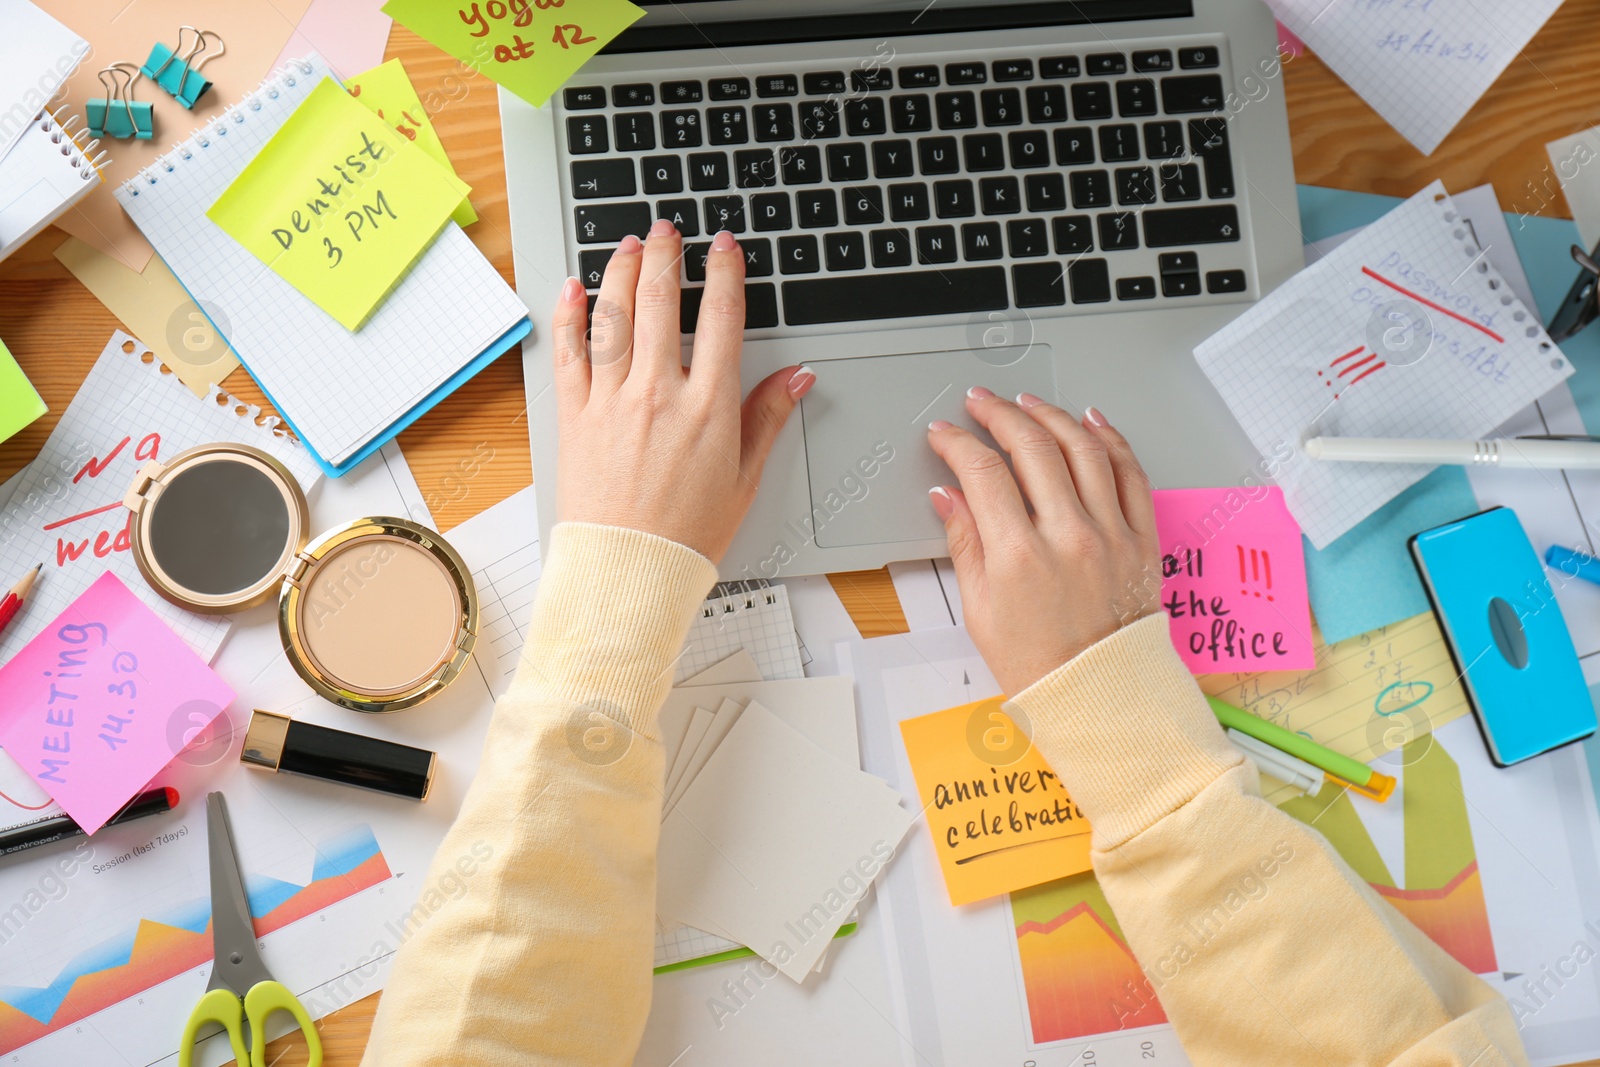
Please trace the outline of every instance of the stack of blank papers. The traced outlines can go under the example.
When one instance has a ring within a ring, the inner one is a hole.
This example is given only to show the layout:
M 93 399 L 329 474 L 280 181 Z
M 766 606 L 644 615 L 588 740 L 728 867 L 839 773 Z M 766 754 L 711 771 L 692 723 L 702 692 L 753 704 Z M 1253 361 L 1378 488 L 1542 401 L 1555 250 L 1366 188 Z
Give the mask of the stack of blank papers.
M 671 692 L 660 719 L 667 760 L 658 879 L 657 967 L 746 945 L 798 982 L 819 966 L 827 947 L 898 847 L 914 817 L 887 783 L 860 770 L 852 683 L 848 677 L 761 680 L 755 657 L 742 649 Z

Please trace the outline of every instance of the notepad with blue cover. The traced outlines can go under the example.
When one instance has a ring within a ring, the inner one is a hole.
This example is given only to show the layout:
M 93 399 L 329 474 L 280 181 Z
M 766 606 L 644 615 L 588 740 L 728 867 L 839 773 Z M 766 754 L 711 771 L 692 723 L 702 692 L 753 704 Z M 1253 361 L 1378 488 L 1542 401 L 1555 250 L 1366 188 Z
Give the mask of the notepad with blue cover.
M 1514 511 L 1500 507 L 1417 534 L 1410 543 L 1413 559 L 1432 604 L 1492 759 L 1498 766 L 1508 766 L 1596 733 L 1595 709 L 1569 633 L 1542 564 Z
M 290 63 L 115 192 L 119 201 L 325 472 L 336 477 L 349 471 L 530 332 L 527 308 L 456 224 L 450 221 L 359 331 L 348 331 L 206 217 L 206 211 L 330 71 L 316 54 Z

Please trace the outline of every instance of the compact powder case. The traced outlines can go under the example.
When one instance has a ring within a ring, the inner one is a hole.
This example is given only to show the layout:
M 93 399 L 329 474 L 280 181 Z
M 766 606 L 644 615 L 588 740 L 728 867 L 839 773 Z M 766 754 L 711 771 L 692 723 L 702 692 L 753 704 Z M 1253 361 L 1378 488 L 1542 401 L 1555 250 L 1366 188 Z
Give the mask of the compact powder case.
M 318 694 L 339 705 L 363 712 L 397 711 L 417 705 L 441 691 L 467 667 L 476 641 L 479 610 L 476 588 L 465 562 L 438 533 L 408 520 L 382 516 L 357 519 L 310 540 L 307 500 L 291 473 L 271 455 L 249 446 L 228 443 L 195 447 L 141 469 L 123 500 L 132 513 L 130 547 L 142 575 L 162 597 L 188 610 L 213 614 L 236 612 L 278 598 L 281 645 L 295 670 Z

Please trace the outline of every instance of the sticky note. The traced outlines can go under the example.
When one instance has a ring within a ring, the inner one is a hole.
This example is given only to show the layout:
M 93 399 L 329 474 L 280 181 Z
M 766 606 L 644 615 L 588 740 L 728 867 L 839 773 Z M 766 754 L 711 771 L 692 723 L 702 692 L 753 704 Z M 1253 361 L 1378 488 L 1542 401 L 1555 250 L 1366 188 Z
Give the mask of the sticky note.
M 46 413 L 48 409 L 1 340 L 0 342 L 0 442 L 8 439 Z
M 454 168 L 434 127 L 399 59 L 392 59 L 345 82 L 345 87 L 353 97 L 412 141 L 437 163 L 454 173 Z M 451 214 L 452 219 L 464 227 L 476 222 L 478 217 L 468 200 L 464 199 Z
M 351 331 L 357 330 L 439 232 L 470 188 L 328 78 L 323 80 L 208 210 L 207 217 L 288 282 Z
M 1003 708 L 1003 698 L 994 698 L 902 721 L 900 727 L 935 851 L 952 905 L 974 902 L 1090 869 L 1090 825 L 1040 753 Z
M 1161 606 L 1169 618 L 1174 645 L 1192 673 L 1309 669 L 1315 665 L 1301 533 L 1278 487 L 1259 486 L 1155 491 L 1154 499 L 1162 556 Z
M 1467 475 L 1461 467 L 1442 466 L 1392 500 L 1322 551 L 1305 542 L 1306 567 L 1312 609 L 1324 639 L 1334 644 L 1431 609 L 1409 552 L 1408 539 L 1417 533 L 1475 513 L 1480 509 Z
M 0 670 L 0 746 L 90 834 L 101 827 L 234 700 L 233 690 L 113 574 L 107 571 Z
M 584 63 L 645 13 L 627 0 L 567 0 L 562 4 L 543 0 L 469 0 L 459 3 L 439 3 L 435 0 L 389 0 L 381 9 L 401 24 L 535 106 L 542 106 Z

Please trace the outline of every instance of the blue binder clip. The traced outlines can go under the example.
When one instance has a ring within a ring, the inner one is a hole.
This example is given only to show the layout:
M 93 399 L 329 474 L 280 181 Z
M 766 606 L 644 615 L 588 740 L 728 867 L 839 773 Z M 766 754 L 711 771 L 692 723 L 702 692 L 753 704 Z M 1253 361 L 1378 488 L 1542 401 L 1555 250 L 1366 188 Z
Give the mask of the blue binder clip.
M 177 49 L 169 49 L 164 43 L 156 42 L 140 71 L 170 94 L 186 109 L 192 109 L 198 99 L 206 93 L 212 83 L 199 73 L 200 67 L 210 60 L 225 53 L 225 42 L 214 32 L 185 25 L 180 27 Z M 194 34 L 193 44 L 185 52 L 184 31 Z M 209 51 L 208 40 L 217 46 L 215 51 Z
M 85 118 L 91 136 L 96 138 L 141 139 L 147 140 L 153 137 L 152 104 L 133 100 L 133 86 L 142 73 L 131 63 L 113 63 L 99 72 L 97 77 L 107 94 L 105 98 L 89 99 L 85 105 Z

